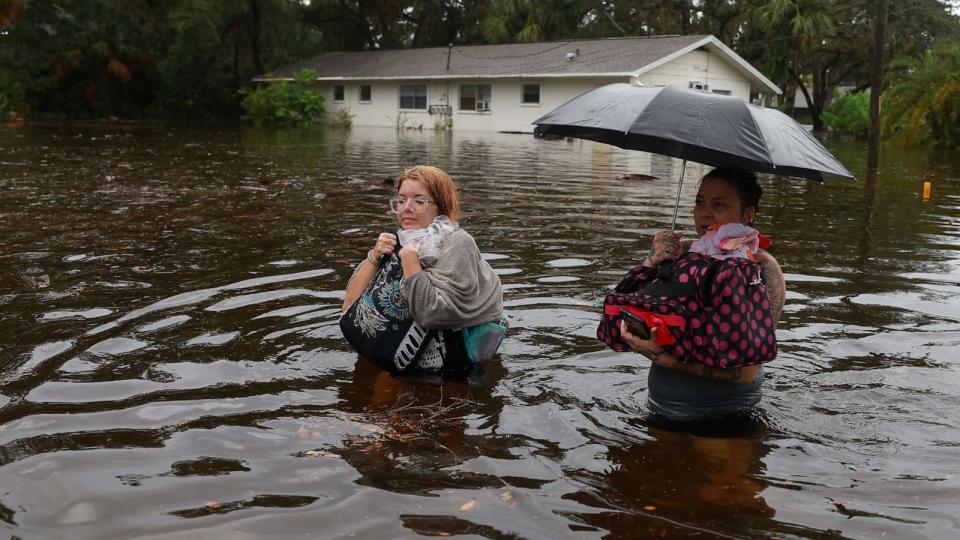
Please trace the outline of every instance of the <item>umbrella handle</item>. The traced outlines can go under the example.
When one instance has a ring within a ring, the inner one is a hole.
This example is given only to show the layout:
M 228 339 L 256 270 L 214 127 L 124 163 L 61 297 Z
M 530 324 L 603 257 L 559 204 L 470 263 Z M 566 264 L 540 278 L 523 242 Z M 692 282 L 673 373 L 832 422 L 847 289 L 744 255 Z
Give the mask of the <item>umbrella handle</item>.
M 681 170 L 674 211 L 673 219 L 671 227 L 671 231 L 676 231 L 676 226 L 680 199 L 682 188 L 683 180 L 685 172 L 686 161 L 685 158 L 682 162 Z

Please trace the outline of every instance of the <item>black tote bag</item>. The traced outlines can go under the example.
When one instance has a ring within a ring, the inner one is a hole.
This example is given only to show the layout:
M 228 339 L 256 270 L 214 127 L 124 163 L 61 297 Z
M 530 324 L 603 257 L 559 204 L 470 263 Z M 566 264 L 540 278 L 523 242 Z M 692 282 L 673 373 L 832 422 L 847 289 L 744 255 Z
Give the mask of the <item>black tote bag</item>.
M 393 374 L 406 374 L 416 370 L 419 364 L 426 364 L 429 371 L 462 372 L 472 367 L 464 348 L 460 330 L 430 330 L 421 326 L 413 319 L 407 302 L 400 292 L 403 270 L 399 259 L 394 253 L 386 257 L 374 276 L 361 294 L 340 318 L 339 323 L 343 335 L 358 353 Z

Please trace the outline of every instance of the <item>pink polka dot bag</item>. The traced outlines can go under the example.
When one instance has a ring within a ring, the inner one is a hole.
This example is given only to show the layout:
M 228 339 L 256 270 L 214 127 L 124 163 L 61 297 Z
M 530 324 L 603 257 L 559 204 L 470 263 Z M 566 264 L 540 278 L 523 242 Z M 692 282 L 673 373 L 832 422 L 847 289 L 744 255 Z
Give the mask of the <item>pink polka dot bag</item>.
M 598 338 L 616 351 L 630 350 L 620 333 L 621 311 L 626 310 L 642 318 L 650 328 L 658 328 L 658 344 L 681 361 L 697 361 L 709 367 L 730 368 L 763 363 L 773 360 L 777 353 L 774 323 L 760 265 L 752 260 L 741 258 L 718 259 L 695 252 L 689 252 L 677 261 L 654 269 L 638 266 L 629 271 L 612 293 L 606 296 L 601 320 L 597 333 Z

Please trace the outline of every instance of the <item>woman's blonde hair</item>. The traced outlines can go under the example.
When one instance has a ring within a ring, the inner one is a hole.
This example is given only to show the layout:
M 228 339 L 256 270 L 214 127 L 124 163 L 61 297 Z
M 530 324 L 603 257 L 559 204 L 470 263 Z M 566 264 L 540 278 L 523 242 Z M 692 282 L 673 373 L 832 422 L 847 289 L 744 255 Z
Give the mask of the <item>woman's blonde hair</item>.
M 417 181 L 423 184 L 438 207 L 438 214 L 447 216 L 452 221 L 456 221 L 458 217 L 460 208 L 459 198 L 456 185 L 451 177 L 441 169 L 432 166 L 418 165 L 404 170 L 399 177 L 397 186 L 398 192 L 404 181 L 409 180 Z

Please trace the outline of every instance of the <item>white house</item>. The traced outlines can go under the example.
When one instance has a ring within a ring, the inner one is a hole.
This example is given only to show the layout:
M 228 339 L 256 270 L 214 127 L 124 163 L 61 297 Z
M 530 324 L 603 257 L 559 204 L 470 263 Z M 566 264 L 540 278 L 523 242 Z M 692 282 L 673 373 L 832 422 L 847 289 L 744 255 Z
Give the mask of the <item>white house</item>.
M 591 89 L 614 82 L 690 87 L 762 102 L 769 96 L 779 95 L 781 90 L 751 65 L 712 35 L 615 38 L 535 43 L 327 53 L 254 79 L 265 82 L 292 78 L 299 71 L 307 68 L 317 71 L 317 80 L 326 94 L 328 115 L 347 108 L 355 126 L 392 126 L 516 132 L 532 132 L 531 122 L 568 100 Z

